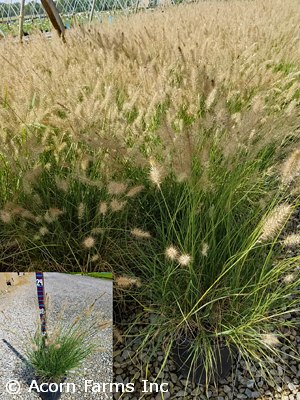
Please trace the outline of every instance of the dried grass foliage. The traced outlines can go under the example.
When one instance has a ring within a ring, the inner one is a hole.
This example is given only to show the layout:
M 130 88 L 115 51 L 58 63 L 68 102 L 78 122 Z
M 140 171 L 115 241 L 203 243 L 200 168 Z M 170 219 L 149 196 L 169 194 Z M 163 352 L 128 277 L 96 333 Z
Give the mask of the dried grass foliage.
M 65 46 L 55 36 L 50 41 L 37 36 L 22 46 L 4 40 L 0 46 L 1 69 L 0 82 L 0 150 L 12 168 L 28 165 L 28 157 L 32 168 L 24 181 L 30 190 L 31 181 L 41 172 L 37 157 L 49 146 L 53 148 L 59 165 L 63 165 L 68 138 L 74 144 L 84 144 L 96 154 L 106 154 L 106 171 L 109 175 L 112 167 L 116 168 L 115 159 L 134 159 L 137 164 L 148 166 L 145 154 L 163 159 L 165 166 L 172 166 L 180 178 L 188 175 L 193 148 L 198 138 L 199 126 L 186 126 L 186 120 L 198 121 L 202 130 L 214 127 L 215 135 L 223 138 L 223 151 L 225 155 L 235 154 L 237 148 L 246 147 L 259 137 L 261 142 L 255 144 L 256 152 L 268 142 L 299 134 L 299 120 L 296 109 L 299 90 L 299 62 L 300 58 L 299 37 L 299 2 L 292 0 L 285 1 L 285 8 L 279 0 L 254 1 L 250 2 L 237 1 L 223 2 L 201 2 L 197 4 L 174 7 L 162 13 L 158 11 L 122 18 L 112 25 L 94 25 L 90 28 L 79 28 L 69 32 Z M 86 180 L 87 156 L 78 150 L 78 163 L 76 174 Z M 162 141 L 158 151 L 149 139 L 157 136 Z M 203 163 L 207 161 L 207 148 L 203 148 Z M 62 189 L 66 191 L 67 181 L 60 181 Z
M 208 1 L 171 7 L 163 12 L 157 10 L 119 19 L 112 24 L 96 24 L 69 30 L 65 46 L 55 35 L 50 41 L 41 36 L 33 36 L 22 46 L 8 39 L 0 43 L 0 207 L 0 228 L 6 231 L 16 229 L 23 242 L 32 237 L 37 244 L 59 242 L 77 257 L 64 238 L 66 229 L 73 243 L 93 262 L 97 261 L 88 249 L 94 249 L 94 241 L 85 239 L 93 236 L 96 246 L 107 247 L 105 254 L 113 254 L 108 235 L 121 235 L 119 229 L 125 225 L 123 218 L 138 197 L 160 192 L 171 171 L 178 182 L 192 182 L 191 166 L 193 157 L 200 161 L 201 174 L 198 184 L 209 193 L 218 186 L 217 164 L 224 161 L 224 170 L 233 171 L 242 158 L 256 162 L 262 149 L 275 147 L 274 164 L 284 186 L 296 186 L 299 175 L 299 150 L 294 141 L 300 138 L 299 98 L 300 94 L 299 2 L 287 0 L 283 9 L 280 0 L 233 1 L 228 2 Z M 136 238 L 145 239 L 154 234 L 137 221 L 128 230 Z M 177 257 L 171 247 L 165 254 L 171 260 L 181 258 L 181 266 L 190 267 L 193 262 L 179 252 Z M 209 244 L 202 243 L 202 257 L 208 257 Z

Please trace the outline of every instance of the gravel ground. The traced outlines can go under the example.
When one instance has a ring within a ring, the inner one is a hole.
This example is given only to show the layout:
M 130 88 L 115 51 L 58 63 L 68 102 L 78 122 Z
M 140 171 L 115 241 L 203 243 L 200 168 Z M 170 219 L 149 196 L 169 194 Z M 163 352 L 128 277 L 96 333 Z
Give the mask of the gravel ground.
M 28 386 L 25 381 L 33 379 L 23 362 L 6 343 L 9 343 L 18 353 L 24 354 L 24 347 L 28 342 L 28 336 L 35 332 L 38 315 L 37 300 L 34 274 L 27 274 L 27 281 L 23 286 L 12 287 L 8 293 L 0 295 L 0 400 L 22 399 L 23 400 L 39 398 L 34 392 L 28 393 Z M 95 304 L 94 313 L 99 313 L 103 321 L 112 320 L 112 284 L 110 280 L 56 273 L 45 273 L 45 290 L 49 297 L 48 327 L 54 326 L 62 306 L 65 310 L 62 318 L 68 322 L 77 316 L 98 298 Z M 76 393 L 62 393 L 61 400 L 74 399 L 106 399 L 110 397 L 103 393 L 92 393 L 90 389 L 85 393 L 84 380 L 91 380 L 98 383 L 107 382 L 112 382 L 112 330 L 110 327 L 100 331 L 95 338 L 96 343 L 104 349 L 95 353 L 83 363 L 80 371 L 69 376 L 66 382 L 76 383 Z M 22 389 L 18 395 L 8 394 L 5 389 L 6 383 L 12 379 L 19 381 Z
M 163 394 L 156 393 L 143 395 L 142 390 L 142 380 L 146 380 L 153 381 L 153 377 L 157 375 L 161 367 L 164 356 L 164 352 L 158 352 L 155 360 L 149 362 L 148 373 L 146 370 L 146 364 L 149 360 L 146 351 L 137 358 L 135 354 L 139 341 L 136 341 L 134 345 L 129 346 L 124 344 L 119 343 L 114 345 L 114 381 L 121 383 L 134 382 L 135 392 L 126 394 L 114 393 L 114 399 L 131 400 L 147 399 L 148 400 L 163 400 L 172 399 L 185 400 L 194 399 L 205 400 L 209 399 L 214 400 L 228 400 L 247 399 L 270 400 L 276 399 L 287 400 L 300 400 L 300 363 L 294 360 L 288 359 L 288 367 L 285 367 L 275 362 L 272 370 L 270 371 L 274 378 L 276 383 L 266 381 L 263 377 L 258 367 L 253 367 L 252 372 L 252 377 L 243 360 L 239 361 L 227 379 L 220 380 L 217 387 L 211 386 L 206 393 L 204 386 L 199 386 L 189 383 L 176 373 L 176 369 L 173 363 L 169 360 L 157 381 L 158 383 L 167 382 L 169 391 Z M 297 347 L 300 354 L 300 331 L 292 330 L 285 332 L 285 336 Z M 136 334 L 139 330 L 137 326 Z M 282 350 L 288 350 L 283 347 Z

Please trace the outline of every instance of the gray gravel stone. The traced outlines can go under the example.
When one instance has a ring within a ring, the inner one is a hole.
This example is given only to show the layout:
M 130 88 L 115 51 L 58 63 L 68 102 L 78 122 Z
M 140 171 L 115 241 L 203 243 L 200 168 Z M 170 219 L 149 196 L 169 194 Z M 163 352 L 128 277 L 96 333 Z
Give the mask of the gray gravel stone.
M 246 399 L 247 397 L 248 396 L 242 393 L 239 393 L 235 396 L 239 399 Z
M 203 389 L 200 387 L 198 387 L 194 389 L 191 393 L 192 396 L 197 396 L 202 394 L 203 393 Z
M 248 380 L 246 383 L 247 388 L 252 389 L 254 387 L 255 381 L 253 380 Z
M 294 391 L 296 390 L 296 387 L 293 383 L 289 382 L 288 385 L 289 390 Z
M 223 391 L 226 393 L 231 393 L 232 389 L 227 385 L 224 385 L 223 387 Z
M 176 393 L 176 397 L 184 397 L 186 394 L 187 393 L 183 390 L 181 390 Z
M 248 388 L 246 388 L 245 393 L 246 397 L 251 398 L 249 399 L 253 398 L 252 393 L 252 391 Z

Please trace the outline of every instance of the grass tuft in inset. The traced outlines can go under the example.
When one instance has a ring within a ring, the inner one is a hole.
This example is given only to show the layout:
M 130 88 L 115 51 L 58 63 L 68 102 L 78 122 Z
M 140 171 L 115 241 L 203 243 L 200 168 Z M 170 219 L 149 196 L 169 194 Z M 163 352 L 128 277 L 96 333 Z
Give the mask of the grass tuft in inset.
M 97 313 L 93 312 L 94 307 L 94 303 L 72 321 L 66 323 L 61 315 L 53 330 L 47 331 L 47 335 L 43 335 L 39 327 L 31 340 L 31 344 L 27 349 L 26 353 L 29 364 L 32 368 L 37 378 L 45 382 L 54 382 L 58 383 L 67 377 L 69 372 L 78 369 L 87 358 L 97 351 L 101 351 L 101 346 L 96 341 L 96 336 L 100 329 L 105 329 L 110 326 L 110 322 L 106 321 L 104 323 Z

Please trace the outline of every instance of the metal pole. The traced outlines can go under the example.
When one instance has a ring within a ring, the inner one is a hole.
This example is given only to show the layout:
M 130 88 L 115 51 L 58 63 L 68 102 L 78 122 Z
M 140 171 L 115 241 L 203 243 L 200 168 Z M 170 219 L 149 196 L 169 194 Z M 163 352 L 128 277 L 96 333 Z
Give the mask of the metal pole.
M 19 25 L 19 38 L 20 42 L 22 42 L 23 36 L 23 30 L 24 16 L 25 0 L 21 0 L 20 16 Z
M 46 314 L 45 301 L 44 280 L 44 276 L 43 272 L 36 272 L 36 282 L 37 290 L 38 302 L 40 318 L 41 326 L 41 331 L 44 336 L 46 336 Z
M 64 36 L 65 32 L 65 28 L 59 13 L 55 4 L 53 0 L 41 0 L 42 5 L 48 16 L 54 28 L 55 28 L 59 35 L 63 40 L 65 43 L 65 38 Z
M 140 0 L 137 0 L 136 3 L 134 12 L 137 13 L 140 2 Z
M 94 13 L 95 8 L 96 0 L 92 0 L 92 4 L 90 12 L 89 21 L 90 23 L 93 19 Z

